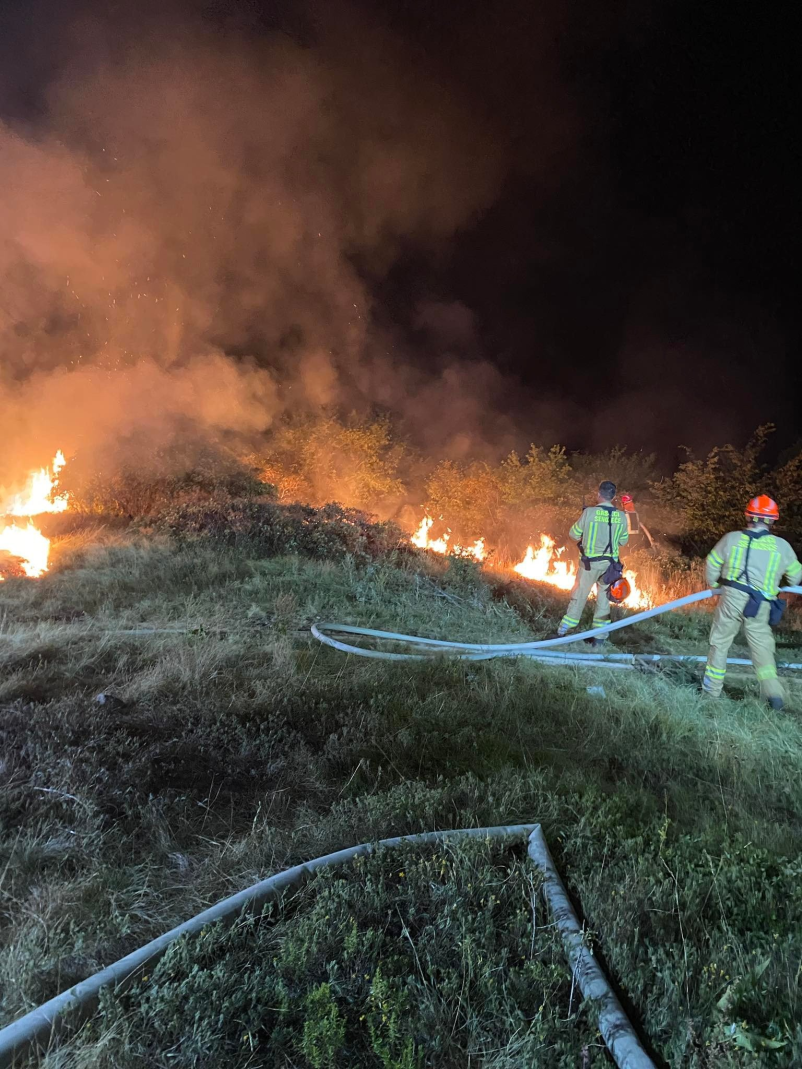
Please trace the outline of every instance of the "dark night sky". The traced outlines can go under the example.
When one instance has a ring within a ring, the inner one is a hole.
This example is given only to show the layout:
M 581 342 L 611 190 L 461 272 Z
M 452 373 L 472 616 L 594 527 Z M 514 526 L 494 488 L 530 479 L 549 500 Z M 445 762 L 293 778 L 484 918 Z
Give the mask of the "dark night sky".
M 503 162 L 494 196 L 436 247 L 411 235 L 381 269 L 353 257 L 371 295 L 375 322 L 403 337 L 404 360 L 429 361 L 433 341 L 421 324 L 421 301 L 464 305 L 472 313 L 473 332 L 466 358 L 481 356 L 510 378 L 510 387 L 494 400 L 500 414 L 514 418 L 523 439 L 558 437 L 574 449 L 620 444 L 657 450 L 669 461 L 681 442 L 704 448 L 728 438 L 743 439 L 761 422 L 779 423 L 778 447 L 788 446 L 802 435 L 791 371 L 799 350 L 800 141 L 793 102 L 799 95 L 796 26 L 780 14 L 780 6 L 660 1 L 607 4 L 474 0 L 449 5 L 423 0 L 355 0 L 341 29 L 330 3 L 219 3 L 174 5 L 170 15 L 173 34 L 199 17 L 221 37 L 283 34 L 312 51 L 326 34 L 358 35 L 361 24 L 388 32 L 403 59 L 400 68 L 412 82 L 423 72 L 490 131 L 486 153 Z M 56 43 L 73 16 L 72 5 L 3 3 L 0 30 L 0 115 L 36 124 L 46 92 L 65 60 Z M 103 5 L 106 17 L 139 34 L 164 32 L 164 5 L 135 9 Z
M 455 43 L 454 29 L 463 19 L 463 9 L 434 26 L 424 13 L 429 4 L 409 2 L 399 23 L 429 44 L 428 52 L 482 101 L 515 149 L 514 165 L 504 193 L 474 229 L 462 236 L 439 283 L 477 311 L 488 352 L 531 384 L 544 382 L 543 352 L 550 354 L 547 385 L 559 397 L 589 399 L 595 417 L 576 431 L 578 445 L 625 441 L 649 448 L 658 429 L 658 446 L 673 439 L 705 445 L 726 435 L 741 437 L 760 421 L 775 420 L 785 441 L 799 435 L 798 403 L 789 382 L 799 346 L 800 137 L 793 102 L 799 95 L 793 28 L 777 13 L 744 4 L 659 3 L 623 6 L 618 13 L 588 25 L 588 5 L 564 5 L 560 18 L 530 16 L 531 4 L 467 5 L 477 14 L 470 33 Z M 560 158 L 559 134 L 551 162 L 528 148 L 542 145 L 543 111 L 570 116 L 579 132 L 568 161 Z M 544 82 L 529 66 L 539 64 L 545 49 L 551 71 Z M 493 7 L 499 12 L 488 27 L 484 14 Z M 399 286 L 400 295 L 411 286 L 408 277 Z

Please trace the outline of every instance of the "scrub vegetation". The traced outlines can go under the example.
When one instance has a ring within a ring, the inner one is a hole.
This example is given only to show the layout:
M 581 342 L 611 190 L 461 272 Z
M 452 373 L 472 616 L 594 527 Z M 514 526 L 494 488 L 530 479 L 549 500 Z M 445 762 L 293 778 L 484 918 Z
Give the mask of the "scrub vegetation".
M 706 554 L 724 531 L 742 524 L 744 503 L 757 493 L 769 493 L 783 504 L 783 534 L 795 544 L 802 542 L 802 450 L 799 444 L 769 464 L 774 427 L 760 426 L 743 448 L 723 444 L 703 458 L 686 451 L 683 461 L 673 473 L 660 472 L 655 456 L 616 447 L 599 454 L 570 453 L 562 446 L 531 446 L 524 456 L 514 452 L 499 461 L 460 461 L 423 459 L 410 444 L 399 439 L 386 421 L 293 420 L 276 425 L 267 446 L 248 458 L 260 477 L 273 485 L 280 501 L 304 500 L 318 506 L 335 499 L 388 516 L 397 512 L 403 502 L 414 502 L 419 511 L 424 507 L 434 518 L 443 517 L 464 545 L 483 535 L 503 559 L 521 552 L 532 536 L 548 530 L 562 541 L 584 500 L 591 504 L 601 479 L 612 479 L 620 490 L 634 495 L 652 527 L 689 555 Z
M 309 637 L 313 620 L 329 620 L 465 640 L 522 641 L 554 633 L 566 596 L 498 569 L 414 551 L 394 527 L 341 507 L 286 506 L 251 487 L 207 494 L 197 481 L 179 500 L 169 491 L 144 522 L 127 523 L 122 506 L 104 510 L 102 492 L 79 514 L 63 514 L 51 571 L 39 581 L 11 578 L 0 584 L 0 1020 L 3 1024 L 223 897 L 291 864 L 358 842 L 431 829 L 540 821 L 589 934 L 657 1064 L 688 1067 L 789 1067 L 802 1063 L 802 734 L 799 686 L 790 682 L 790 713 L 764 709 L 752 675 L 731 673 L 722 702 L 704 701 L 694 668 L 605 673 L 514 661 L 400 664 L 346 658 Z M 608 1065 L 591 1009 L 581 1001 L 521 841 L 386 851 L 317 877 L 266 914 L 180 942 L 126 994 L 105 996 L 95 1016 L 29 1063 L 48 1067 L 270 1067 L 591 1066 Z M 623 650 L 703 652 L 709 616 L 702 610 L 663 617 L 613 638 Z M 699 585 L 697 564 L 664 554 L 649 565 L 670 596 Z M 569 461 L 554 452 L 506 463 L 517 479 L 539 464 L 552 479 Z M 793 611 L 779 635 L 782 659 L 802 660 Z

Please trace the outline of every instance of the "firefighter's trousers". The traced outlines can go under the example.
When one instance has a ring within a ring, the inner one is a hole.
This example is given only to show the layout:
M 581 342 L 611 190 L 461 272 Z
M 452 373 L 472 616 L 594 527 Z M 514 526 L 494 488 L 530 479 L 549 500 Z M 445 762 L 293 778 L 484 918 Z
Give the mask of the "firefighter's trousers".
M 599 581 L 609 566 L 609 560 L 591 562 L 589 571 L 580 560 L 575 582 L 568 607 L 559 627 L 563 630 L 571 630 L 577 627 L 587 600 L 594 585 L 598 583 L 593 621 L 593 629 L 600 628 L 610 623 L 611 615 L 607 586 Z
M 768 699 L 774 697 L 785 698 L 779 681 L 775 660 L 775 639 L 768 621 L 771 607 L 769 602 L 762 602 L 756 617 L 744 618 L 743 612 L 749 600 L 749 594 L 730 587 L 724 587 L 718 599 L 710 634 L 710 648 L 702 688 L 713 697 L 719 697 L 723 688 L 728 653 L 743 624 L 752 661 L 763 698 Z

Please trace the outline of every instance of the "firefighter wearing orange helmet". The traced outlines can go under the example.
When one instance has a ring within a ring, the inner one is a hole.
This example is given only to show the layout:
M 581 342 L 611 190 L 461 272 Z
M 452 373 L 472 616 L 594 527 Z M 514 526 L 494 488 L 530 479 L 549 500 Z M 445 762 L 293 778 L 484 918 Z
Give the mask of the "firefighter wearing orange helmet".
M 790 544 L 772 533 L 771 527 L 779 518 L 779 510 L 775 501 L 766 495 L 760 495 L 749 502 L 745 511 L 748 522 L 745 530 L 729 532 L 720 540 L 707 557 L 706 574 L 708 586 L 721 590 L 712 624 L 709 653 L 702 686 L 708 696 L 718 698 L 722 692 L 729 649 L 743 625 L 752 661 L 763 697 L 773 709 L 783 709 L 784 694 L 778 679 L 775 657 L 775 640 L 771 629 L 779 622 L 784 606 L 777 596 L 784 577 L 791 585 L 798 585 L 802 576 L 802 566 Z

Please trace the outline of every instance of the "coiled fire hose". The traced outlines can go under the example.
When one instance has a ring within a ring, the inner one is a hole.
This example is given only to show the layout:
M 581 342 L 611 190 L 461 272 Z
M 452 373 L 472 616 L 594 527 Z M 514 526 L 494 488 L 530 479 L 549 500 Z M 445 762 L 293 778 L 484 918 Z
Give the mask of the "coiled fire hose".
M 467 838 L 492 839 L 528 835 L 528 855 L 543 874 L 542 892 L 559 928 L 575 981 L 585 997 L 593 1002 L 599 1013 L 599 1029 L 619 1069 L 656 1069 L 597 961 L 583 939 L 583 929 L 556 868 L 539 824 L 519 824 L 490 827 L 439 831 L 385 839 L 375 844 L 367 843 L 337 851 L 276 874 L 220 902 L 59 995 L 0 1031 L 0 1069 L 11 1067 L 34 1049 L 45 1047 L 60 1026 L 63 1015 L 69 1011 L 73 1023 L 88 1016 L 96 1008 L 101 990 L 109 986 L 121 993 L 153 965 L 179 937 L 200 931 L 204 926 L 219 921 L 232 923 L 244 913 L 255 913 L 268 902 L 280 898 L 286 892 L 296 888 L 316 870 L 341 865 L 380 847 L 389 848 L 403 844 L 424 845 Z
M 701 656 L 654 654 L 588 654 L 575 651 L 564 653 L 554 651 L 553 647 L 573 643 L 590 638 L 597 638 L 676 609 L 683 608 L 718 595 L 721 591 L 708 589 L 641 612 L 599 628 L 561 637 L 521 643 L 493 644 L 467 643 L 427 638 L 336 623 L 316 623 L 311 626 L 311 634 L 322 643 L 340 651 L 364 657 L 396 661 L 425 660 L 436 654 L 449 654 L 457 659 L 475 661 L 495 658 L 524 656 L 552 664 L 596 666 L 614 669 L 628 669 L 661 661 L 702 662 L 707 659 Z M 332 632 L 401 643 L 426 652 L 402 653 L 371 649 L 344 642 L 331 636 Z M 791 586 L 781 589 L 780 594 L 802 594 L 802 586 Z M 751 665 L 750 659 L 728 658 L 727 663 L 734 665 Z M 802 670 L 802 664 L 781 663 L 782 668 Z

